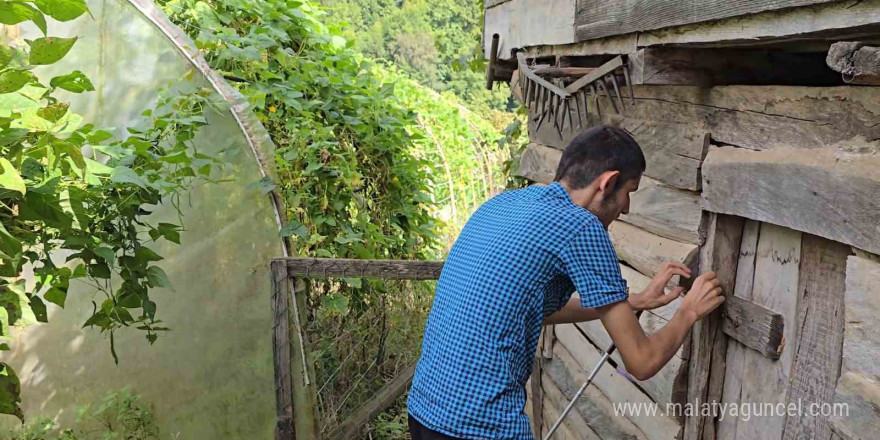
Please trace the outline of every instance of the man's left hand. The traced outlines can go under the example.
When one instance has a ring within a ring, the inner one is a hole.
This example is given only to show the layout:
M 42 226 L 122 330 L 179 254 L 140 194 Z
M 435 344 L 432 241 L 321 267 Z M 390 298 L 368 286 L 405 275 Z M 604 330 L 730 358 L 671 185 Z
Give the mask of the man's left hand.
M 631 294 L 628 300 L 631 307 L 635 310 L 647 310 L 654 309 L 669 304 L 681 295 L 684 291 L 684 287 L 677 287 L 669 293 L 665 293 L 665 287 L 669 282 L 673 276 L 678 275 L 687 278 L 691 278 L 691 271 L 686 265 L 676 262 L 667 262 L 652 280 L 650 284 L 640 294 Z

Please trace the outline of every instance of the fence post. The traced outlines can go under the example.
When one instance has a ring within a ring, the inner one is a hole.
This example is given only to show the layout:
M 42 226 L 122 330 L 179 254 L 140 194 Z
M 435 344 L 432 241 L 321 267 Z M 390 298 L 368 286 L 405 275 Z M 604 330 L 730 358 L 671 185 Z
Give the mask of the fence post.
M 294 305 L 290 307 L 289 320 L 291 330 L 290 334 L 291 368 L 294 405 L 297 409 L 293 419 L 295 432 L 295 438 L 305 440 L 316 440 L 321 439 L 316 415 L 317 407 L 317 391 L 315 380 L 314 364 L 309 356 L 310 348 L 307 336 L 304 328 L 307 321 L 307 310 L 308 280 L 296 277 L 289 277 L 293 290 L 293 297 Z
M 273 313 L 273 329 L 272 333 L 274 377 L 275 381 L 276 415 L 275 440 L 294 440 L 293 419 L 293 404 L 292 397 L 290 353 L 291 349 L 288 314 L 290 293 L 290 283 L 285 262 L 281 260 L 273 260 L 270 264 L 270 277 L 271 301 Z

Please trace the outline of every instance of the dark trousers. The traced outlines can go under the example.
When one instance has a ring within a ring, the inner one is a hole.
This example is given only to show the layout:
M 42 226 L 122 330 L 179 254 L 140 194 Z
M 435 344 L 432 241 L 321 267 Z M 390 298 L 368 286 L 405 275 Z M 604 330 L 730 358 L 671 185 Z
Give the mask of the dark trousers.
M 408 415 L 408 425 L 412 440 L 461 440 L 429 429 L 423 425 L 409 414 Z

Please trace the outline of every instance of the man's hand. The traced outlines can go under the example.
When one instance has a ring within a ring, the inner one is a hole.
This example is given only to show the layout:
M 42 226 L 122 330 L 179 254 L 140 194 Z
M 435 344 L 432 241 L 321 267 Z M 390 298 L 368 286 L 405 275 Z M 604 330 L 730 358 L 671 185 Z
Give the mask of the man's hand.
M 698 276 L 695 280 L 691 289 L 682 302 L 678 311 L 682 313 L 692 324 L 703 318 L 724 302 L 725 298 L 723 295 L 722 289 L 715 273 L 710 271 Z
M 639 294 L 631 294 L 628 301 L 634 310 L 648 310 L 657 308 L 668 304 L 680 296 L 685 289 L 682 287 L 678 287 L 668 294 L 665 291 L 665 287 L 669 282 L 673 276 L 678 275 L 689 279 L 691 275 L 691 270 L 684 264 L 676 262 L 667 262 L 652 280 L 650 284 Z

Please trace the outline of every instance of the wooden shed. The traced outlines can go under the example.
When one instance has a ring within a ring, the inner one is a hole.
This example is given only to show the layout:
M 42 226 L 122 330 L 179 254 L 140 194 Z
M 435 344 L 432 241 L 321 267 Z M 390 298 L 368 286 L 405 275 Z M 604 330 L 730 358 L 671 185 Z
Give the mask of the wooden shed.
M 639 190 L 633 194 L 631 212 L 609 227 L 625 277 L 635 292 L 646 284 L 664 261 L 675 260 L 718 273 L 728 298 L 722 308 L 698 324 L 677 356 L 657 376 L 642 382 L 628 378 L 617 355 L 612 357 L 556 435 L 560 439 L 732 440 L 775 439 L 880 439 L 880 86 L 880 28 L 880 0 L 485 0 L 484 46 L 489 63 L 489 82 L 509 81 L 515 97 L 528 108 L 529 143 L 520 160 L 519 174 L 540 185 L 551 181 L 562 150 L 575 135 L 598 123 L 614 124 L 629 129 L 644 150 L 649 164 Z M 527 409 L 537 438 L 546 433 L 611 341 L 600 322 L 546 328 L 531 379 Z M 676 310 L 677 302 L 642 315 L 641 325 L 649 332 L 663 326 Z M 626 403 L 644 405 L 640 413 L 621 407 Z M 646 412 L 656 402 L 656 415 Z

